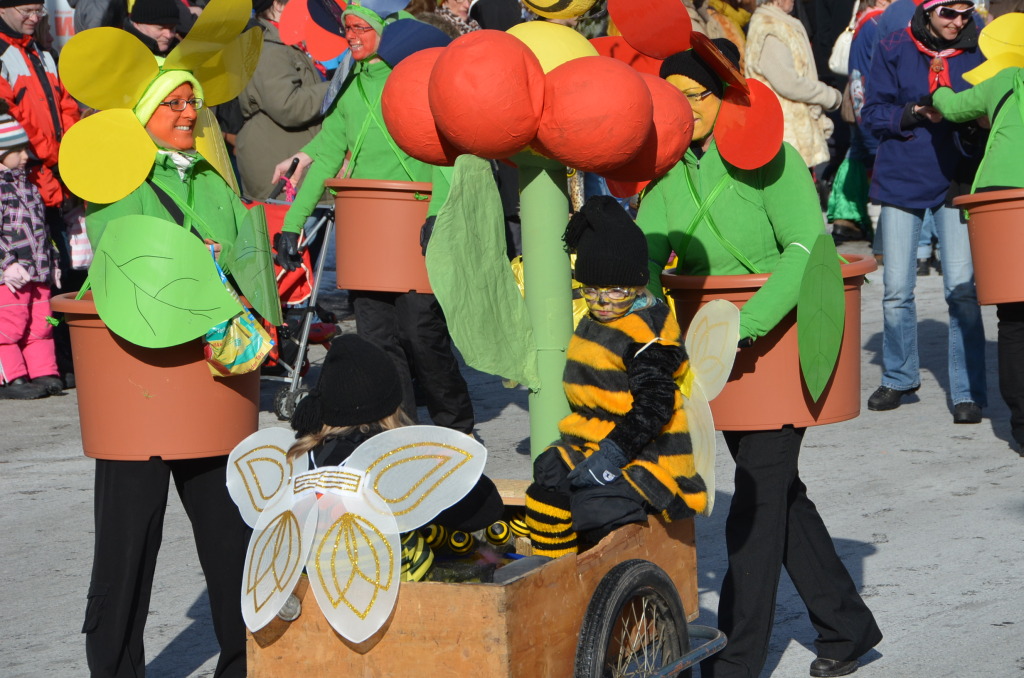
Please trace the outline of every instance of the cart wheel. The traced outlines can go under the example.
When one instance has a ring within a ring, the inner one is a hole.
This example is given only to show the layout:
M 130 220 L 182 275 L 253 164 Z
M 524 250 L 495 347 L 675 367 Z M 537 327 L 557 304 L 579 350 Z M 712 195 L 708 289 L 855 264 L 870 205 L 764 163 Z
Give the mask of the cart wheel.
M 290 421 L 294 413 L 297 404 L 308 395 L 308 389 L 301 387 L 294 392 L 287 387 L 282 387 L 276 394 L 274 400 L 274 410 L 279 420 L 284 421 Z
M 662 668 L 672 663 L 690 649 L 684 612 L 676 589 L 668 575 L 654 563 L 638 558 L 617 564 L 602 580 L 591 598 L 581 628 L 575 660 L 575 678 L 642 678 L 659 675 Z

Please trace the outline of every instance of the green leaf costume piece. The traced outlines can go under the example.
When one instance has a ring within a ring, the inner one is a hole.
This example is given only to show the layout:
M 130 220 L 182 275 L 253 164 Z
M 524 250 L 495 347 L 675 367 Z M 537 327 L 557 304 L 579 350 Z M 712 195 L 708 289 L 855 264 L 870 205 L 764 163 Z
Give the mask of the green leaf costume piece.
M 448 199 L 438 214 L 427 251 L 426 262 L 432 288 L 448 320 L 449 332 L 467 364 L 478 370 L 518 382 L 535 389 L 539 384 L 535 343 L 525 302 L 516 284 L 506 254 L 503 210 L 489 163 L 474 156 L 462 155 L 456 161 Z
M 816 240 L 811 250 L 801 284 L 797 307 L 798 346 L 801 367 L 805 383 L 813 400 L 818 402 L 835 368 L 842 341 L 845 319 L 845 300 L 842 273 L 834 242 L 829 234 L 822 233 Z
M 89 276 L 98 313 L 111 331 L 130 342 L 148 348 L 161 348 L 180 344 L 204 335 L 209 329 L 243 310 L 221 281 L 209 251 L 202 242 L 180 226 L 159 218 L 138 215 L 117 218 L 108 223 L 103 238 L 96 249 Z
M 280 326 L 283 322 L 280 301 L 274 275 L 265 212 L 262 206 L 256 206 L 250 209 L 238 228 L 238 235 L 229 254 L 221 264 L 224 269 L 230 272 L 243 295 L 256 311 L 273 325 Z

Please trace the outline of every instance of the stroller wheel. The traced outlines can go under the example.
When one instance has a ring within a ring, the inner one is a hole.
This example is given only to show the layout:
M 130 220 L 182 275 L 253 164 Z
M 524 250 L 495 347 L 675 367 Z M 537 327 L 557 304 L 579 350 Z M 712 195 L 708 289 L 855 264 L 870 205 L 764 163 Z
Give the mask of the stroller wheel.
M 282 387 L 276 394 L 274 400 L 274 411 L 279 420 L 286 421 L 291 420 L 297 404 L 308 395 L 308 388 L 302 387 L 293 392 L 288 387 Z

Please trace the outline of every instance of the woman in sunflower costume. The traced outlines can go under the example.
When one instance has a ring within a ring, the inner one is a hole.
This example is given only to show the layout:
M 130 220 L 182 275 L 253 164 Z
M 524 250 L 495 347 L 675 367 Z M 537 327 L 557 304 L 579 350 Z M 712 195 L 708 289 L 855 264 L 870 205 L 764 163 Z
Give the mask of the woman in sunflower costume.
M 280 308 L 274 290 L 268 238 L 236 195 L 217 126 L 207 107 L 236 97 L 256 66 L 261 40 L 258 29 L 243 33 L 251 7 L 247 0 L 212 0 L 190 35 L 164 59 L 154 57 L 134 36 L 117 28 L 98 28 L 82 32 L 66 45 L 60 70 L 71 94 L 97 111 L 69 131 L 61 150 L 61 166 L 69 187 L 88 202 L 87 229 L 97 256 L 89 273 L 97 309 L 110 330 L 132 343 L 158 350 L 193 340 L 242 310 L 223 282 L 213 258 L 264 316 L 278 322 Z M 91 676 L 144 675 L 146 666 L 143 637 L 171 477 L 189 517 L 208 590 L 214 628 L 221 650 L 214 676 L 239 677 L 246 675 L 245 628 L 239 603 L 249 531 L 224 486 L 227 454 L 187 449 L 171 460 L 147 454 L 145 440 L 138 440 L 139 454 L 132 459 L 96 459 L 94 562 L 83 631 Z

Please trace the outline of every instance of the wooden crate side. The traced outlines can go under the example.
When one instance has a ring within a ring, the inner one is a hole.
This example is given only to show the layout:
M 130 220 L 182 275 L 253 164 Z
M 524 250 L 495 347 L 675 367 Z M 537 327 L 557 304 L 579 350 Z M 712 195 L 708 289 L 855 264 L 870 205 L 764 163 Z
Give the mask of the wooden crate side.
M 303 607 L 303 614 L 291 624 L 278 619 L 249 637 L 247 652 L 249 678 L 290 678 L 297 675 L 318 676 L 340 675 L 349 678 L 394 678 L 441 670 L 445 676 L 508 676 L 510 661 L 507 639 L 506 593 L 501 586 L 468 584 L 424 583 L 402 583 L 395 611 L 390 620 L 378 634 L 361 644 L 353 644 L 337 635 L 320 612 L 312 593 L 304 579 L 297 588 Z

